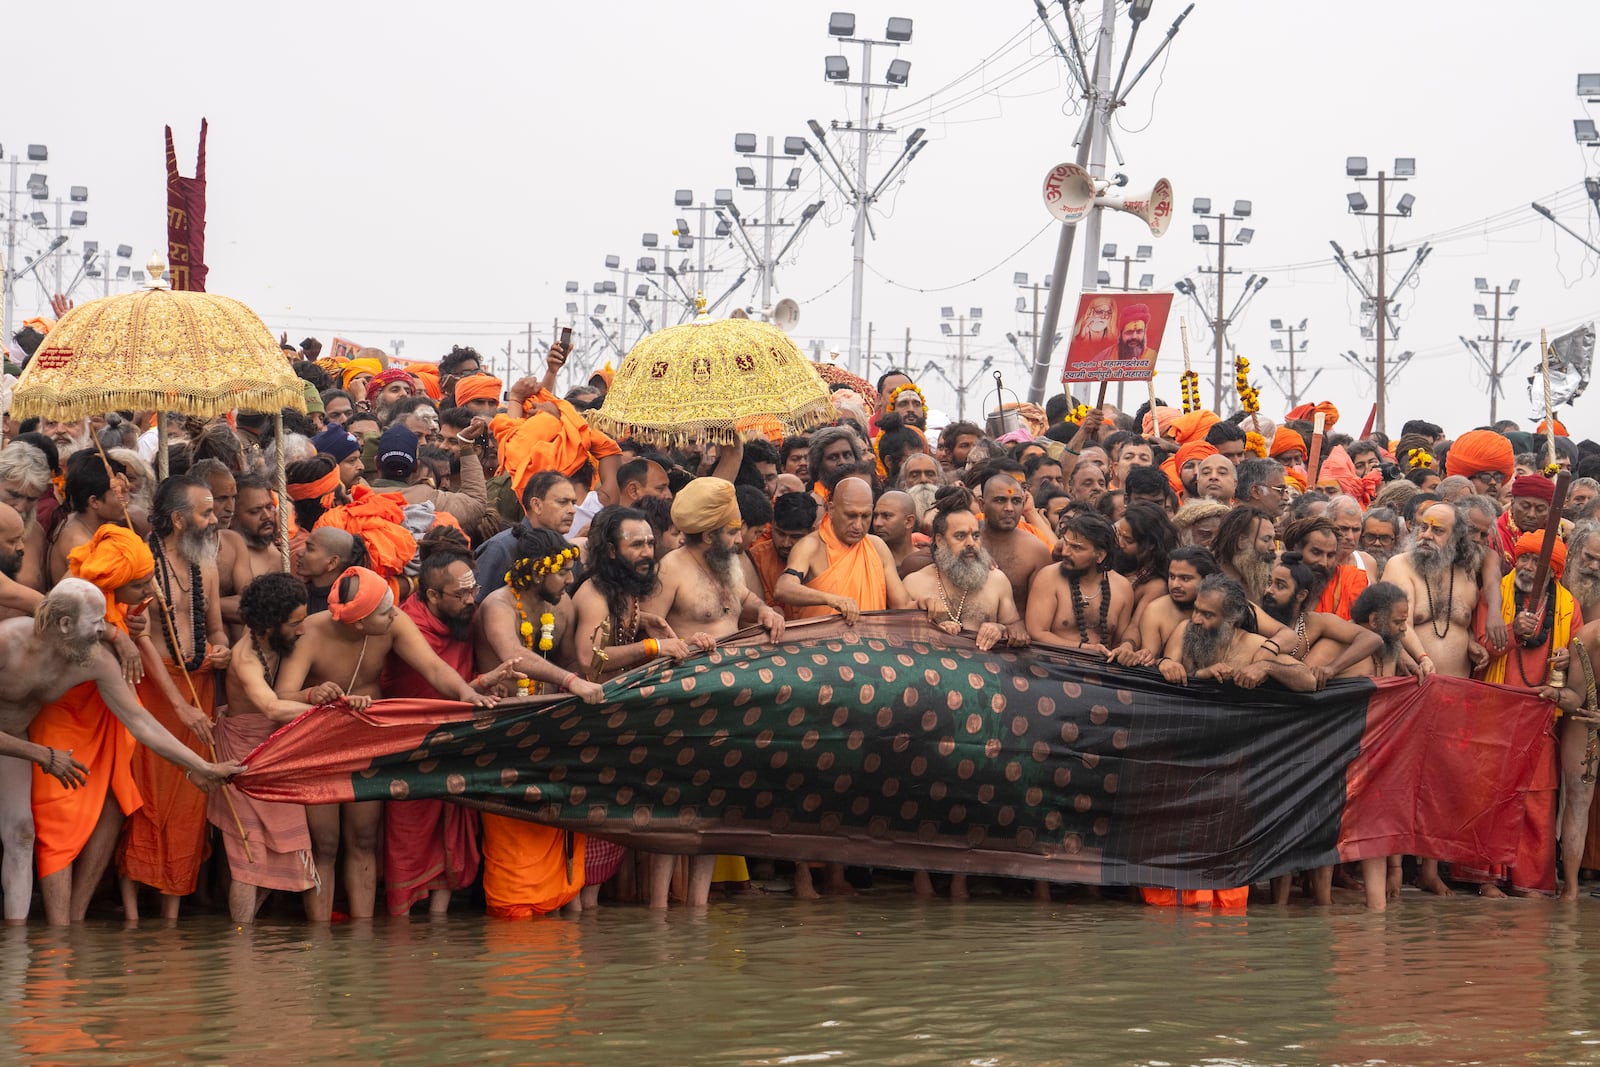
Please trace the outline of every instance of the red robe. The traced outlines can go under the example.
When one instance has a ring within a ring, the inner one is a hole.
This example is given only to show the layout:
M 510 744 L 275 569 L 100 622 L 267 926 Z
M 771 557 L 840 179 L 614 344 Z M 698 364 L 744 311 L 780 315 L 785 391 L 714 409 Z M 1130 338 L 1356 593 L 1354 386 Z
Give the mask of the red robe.
M 386 801 L 384 839 L 384 880 L 387 909 L 391 915 L 406 915 L 414 904 L 437 889 L 463 889 L 475 881 L 481 861 L 477 840 L 479 820 L 475 811 L 440 800 Z M 445 624 L 431 612 L 417 595 L 403 601 L 399 609 L 412 619 L 434 653 L 463 678 L 473 677 L 473 650 L 471 640 L 453 640 Z M 441 695 L 410 665 L 391 653 L 384 665 L 380 689 L 386 697 L 442 699 Z

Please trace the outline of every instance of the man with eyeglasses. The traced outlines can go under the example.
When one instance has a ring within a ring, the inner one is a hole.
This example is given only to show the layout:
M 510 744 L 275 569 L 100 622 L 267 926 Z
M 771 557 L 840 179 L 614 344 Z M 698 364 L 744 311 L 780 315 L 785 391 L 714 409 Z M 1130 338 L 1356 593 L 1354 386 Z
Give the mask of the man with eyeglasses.
M 1473 484 L 1473 492 L 1498 499 L 1502 485 L 1513 477 L 1515 468 L 1515 455 L 1511 442 L 1501 434 L 1491 430 L 1474 430 L 1463 434 L 1452 443 L 1446 456 L 1446 475 L 1467 477 Z
M 1274 520 L 1283 512 L 1289 501 L 1289 493 L 1282 464 L 1272 459 L 1251 458 L 1241 461 L 1236 469 L 1235 501 L 1237 505 L 1247 506 Z
M 1372 573 L 1381 574 L 1382 568 L 1394 551 L 1400 528 L 1399 516 L 1391 509 L 1386 507 L 1373 507 L 1367 511 L 1362 520 L 1358 546 L 1374 560 L 1375 566 Z

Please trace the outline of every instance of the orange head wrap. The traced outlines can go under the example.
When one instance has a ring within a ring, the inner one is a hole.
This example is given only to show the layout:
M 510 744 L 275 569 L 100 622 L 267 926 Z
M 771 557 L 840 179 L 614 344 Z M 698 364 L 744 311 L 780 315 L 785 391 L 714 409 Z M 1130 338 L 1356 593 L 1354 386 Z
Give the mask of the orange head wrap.
M 502 395 L 503 383 L 499 378 L 482 374 L 478 374 L 459 380 L 455 386 L 455 399 L 457 406 L 464 406 L 472 401 L 489 400 L 498 403 Z
M 332 493 L 340 483 L 339 469 L 336 467 L 319 480 L 306 483 L 287 483 L 287 493 L 291 500 L 298 501 L 310 499 L 317 499 Z
M 506 414 L 496 415 L 490 425 L 498 445 L 499 472 L 511 475 L 513 489 L 519 496 L 527 481 L 537 472 L 553 469 L 567 475 L 575 474 L 586 462 L 620 454 L 620 449 L 607 435 L 589 425 L 571 404 L 541 389 L 530 401 L 555 405 L 560 414 L 538 411 L 523 419 L 515 419 Z
M 316 527 L 332 526 L 361 538 L 375 569 L 385 576 L 398 575 L 411 560 L 417 550 L 415 538 L 404 525 L 404 498 L 397 493 L 376 493 L 366 486 L 357 484 L 351 492 L 351 503 L 329 509 L 317 520 Z
M 371 358 L 350 359 L 343 367 L 343 387 L 348 390 L 353 379 L 362 374 L 373 376 L 383 373 L 383 366 L 377 359 Z
M 329 593 L 329 612 L 335 622 L 355 624 L 381 608 L 385 597 L 391 596 L 390 588 L 383 578 L 367 568 L 353 566 L 346 569 L 335 582 Z M 356 583 L 354 589 L 348 599 L 340 594 L 347 580 L 354 578 Z
M 1558 420 L 1554 420 L 1554 435 L 1560 437 L 1565 437 L 1569 436 L 1566 427 Z M 1536 434 L 1545 434 L 1547 429 L 1547 423 L 1543 420 L 1537 425 Z
M 1515 543 L 1513 549 L 1514 561 L 1528 554 L 1538 555 L 1542 548 L 1543 538 L 1543 531 L 1530 531 L 1522 534 Z M 1566 545 L 1558 538 L 1554 543 L 1550 561 L 1551 572 L 1558 581 L 1562 576 L 1567 555 Z
M 1331 430 L 1337 422 L 1339 417 L 1338 409 L 1330 402 L 1323 401 L 1313 404 L 1308 403 L 1299 405 L 1286 414 L 1286 419 L 1297 420 L 1314 421 L 1314 415 L 1319 412 L 1324 415 L 1324 430 Z
M 1304 455 L 1307 451 L 1307 446 L 1302 436 L 1295 431 L 1284 427 L 1278 427 L 1274 434 L 1269 451 L 1269 455 L 1274 458 L 1291 451 L 1298 450 Z
M 1463 434 L 1452 443 L 1446 456 L 1446 474 L 1469 477 L 1487 471 L 1499 471 L 1507 481 L 1514 476 L 1515 465 L 1513 448 L 1509 440 L 1501 434 L 1492 430 L 1474 430 Z
M 1163 436 L 1169 436 L 1173 421 L 1184 415 L 1180 408 L 1162 406 L 1155 409 L 1155 413 L 1159 418 Z M 1141 434 L 1146 437 L 1154 437 L 1154 419 L 1148 410 L 1143 417 Z
M 125 607 L 113 600 L 116 589 L 152 574 L 154 567 L 153 555 L 145 542 L 129 529 L 113 524 L 101 525 L 90 541 L 73 550 L 68 557 L 69 574 L 95 584 L 105 595 L 107 621 L 126 631 Z
M 739 525 L 741 521 L 734 484 L 715 477 L 700 477 L 693 480 L 675 495 L 671 508 L 672 523 L 684 534 L 693 534 Z
M 436 401 L 442 399 L 442 390 L 440 385 L 438 368 L 435 364 L 419 363 L 408 365 L 406 369 L 419 384 L 428 397 Z
M 1177 416 L 1170 424 L 1170 434 L 1180 445 L 1195 440 L 1203 440 L 1210 427 L 1221 421 L 1218 415 L 1208 410 L 1201 410 Z M 1163 421 L 1163 433 L 1167 432 L 1168 423 Z

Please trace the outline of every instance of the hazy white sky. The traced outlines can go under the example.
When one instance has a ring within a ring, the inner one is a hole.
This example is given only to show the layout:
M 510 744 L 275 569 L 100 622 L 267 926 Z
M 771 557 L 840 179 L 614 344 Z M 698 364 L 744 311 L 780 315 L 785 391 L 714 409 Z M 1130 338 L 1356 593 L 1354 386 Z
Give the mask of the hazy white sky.
M 201 115 L 210 118 L 208 255 L 211 290 L 242 299 L 290 338 L 342 336 L 432 360 L 462 342 L 502 361 L 510 340 L 520 369 L 526 321 L 546 343 L 571 279 L 590 291 L 609 252 L 633 264 L 645 230 L 670 239 L 678 187 L 710 204 L 714 188 L 733 186 L 735 133 L 806 134 L 806 119 L 846 119 L 855 102 L 822 78 L 824 56 L 839 50 L 825 34 L 829 11 L 847 3 L 467 3 L 449 5 L 282 3 L 267 8 L 195 3 L 74 5 L 61 52 L 10 84 L 0 135 L 7 157 L 46 142 L 52 195 L 86 184 L 90 226 L 72 238 L 133 244 L 138 262 L 164 243 L 162 124 L 172 124 L 188 172 Z M 1406 415 L 1426 414 L 1458 432 L 1487 418 L 1487 387 L 1456 335 L 1476 335 L 1474 277 L 1521 282 L 1510 338 L 1536 338 L 1600 316 L 1599 260 L 1527 208 L 1537 198 L 1599 245 L 1600 224 L 1581 187 L 1600 161 L 1573 141 L 1572 119 L 1600 114 L 1575 96 L 1576 74 L 1600 70 L 1600 4 L 1568 0 L 1518 8 L 1485 2 L 1297 4 L 1200 0 L 1168 52 L 1134 93 L 1116 129 L 1132 190 L 1169 176 L 1180 210 L 1161 241 L 1128 215 L 1108 214 L 1102 242 L 1155 245 L 1150 271 L 1164 289 L 1208 258 L 1191 240 L 1193 197 L 1253 200 L 1255 240 L 1228 263 L 1271 278 L 1230 334 L 1257 369 L 1265 413 L 1281 413 L 1268 320 L 1309 318 L 1307 367 L 1322 370 L 1309 394 L 1333 400 L 1359 428 L 1371 401 L 1370 383 L 1336 356 L 1372 350 L 1358 335 L 1357 295 L 1331 262 L 1330 238 L 1352 252 L 1373 242 L 1372 224 L 1346 213 L 1345 156 L 1416 156 L 1415 214 L 1390 230 L 1394 244 L 1435 248 L 1401 305 L 1398 350 L 1418 353 L 1391 393 L 1391 432 Z M 940 307 L 983 308 L 983 331 L 968 344 L 969 375 L 988 354 L 1021 392 L 1026 380 L 1004 333 L 1029 326 L 1015 311 L 1015 271 L 1039 281 L 1051 266 L 1056 237 L 1038 190 L 1051 164 L 1072 158 L 1077 102 L 1029 0 L 857 5 L 859 30 L 877 35 L 890 14 L 914 18 L 909 85 L 876 99 L 890 127 L 870 165 L 880 175 L 912 128 L 925 127 L 931 143 L 883 200 L 869 248 L 865 306 L 876 354 L 900 356 L 909 328 L 913 369 L 935 360 L 954 378 L 955 343 L 940 336 Z M 829 203 L 777 271 L 777 293 L 801 302 L 798 343 L 847 348 L 851 213 L 807 160 L 801 184 L 777 213 L 793 220 L 809 200 Z M 1184 5 L 1159 0 L 1134 52 L 1136 68 Z M 743 265 L 738 251 L 718 242 L 708 292 L 718 296 Z M 1531 351 L 1512 374 L 1502 413 L 1525 418 Z M 1159 391 L 1176 403 L 1177 338 L 1163 344 Z M 1199 310 L 1179 297 L 1199 361 L 1210 336 Z M 918 373 L 935 406 L 953 407 L 953 396 L 936 375 Z M 23 316 L 42 303 L 42 289 L 25 282 L 17 294 Z M 742 213 L 760 216 L 759 197 L 740 191 Z M 22 252 L 48 240 L 25 226 Z M 1578 405 L 1594 412 L 1600 386 Z

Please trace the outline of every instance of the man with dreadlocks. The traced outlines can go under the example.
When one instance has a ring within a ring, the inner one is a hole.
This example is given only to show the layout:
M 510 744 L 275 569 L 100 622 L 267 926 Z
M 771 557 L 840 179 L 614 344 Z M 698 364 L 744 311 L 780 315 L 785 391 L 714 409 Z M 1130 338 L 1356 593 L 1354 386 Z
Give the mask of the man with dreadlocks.
M 1064 513 L 1059 525 L 1059 539 L 1055 552 L 1058 566 L 1041 568 L 1034 577 L 1028 594 L 1025 611 L 1027 632 L 1034 641 L 1080 648 L 1108 657 L 1130 620 L 1134 589 L 1127 579 L 1111 570 L 1110 558 L 1118 536 L 1110 522 L 1097 512 L 1076 510 Z
M 391 651 L 418 672 L 442 697 L 484 707 L 492 706 L 498 698 L 475 690 L 433 651 L 410 616 L 399 611 L 388 584 L 377 573 L 362 567 L 349 567 L 331 587 L 328 611 L 307 618 L 304 635 L 281 665 L 274 688 L 279 697 L 293 699 L 307 687 L 335 681 L 344 693 L 379 698 L 381 672 Z M 366 919 L 374 915 L 377 876 L 376 855 L 382 801 L 364 801 L 332 805 L 314 805 L 307 808 L 319 885 L 310 917 L 317 922 L 331 919 L 336 858 L 342 834 L 345 851 L 344 871 L 351 918 Z

